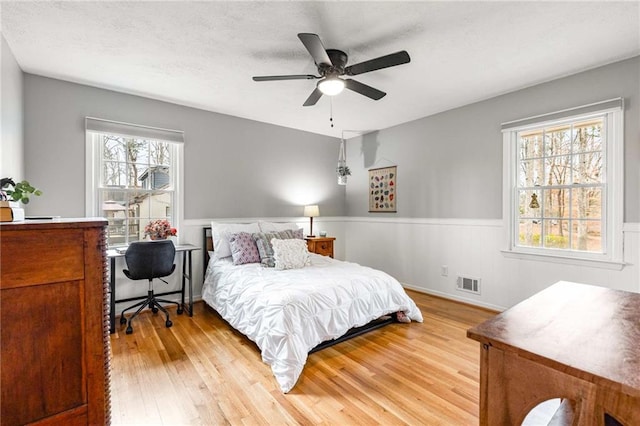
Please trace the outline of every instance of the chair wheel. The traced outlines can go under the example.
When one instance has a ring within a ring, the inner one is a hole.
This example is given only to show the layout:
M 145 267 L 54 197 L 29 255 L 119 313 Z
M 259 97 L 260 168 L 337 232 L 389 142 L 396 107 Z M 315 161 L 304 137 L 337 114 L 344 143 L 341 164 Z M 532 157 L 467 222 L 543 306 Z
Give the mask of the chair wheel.
M 126 317 L 122 316 L 120 318 L 120 324 L 123 325 L 127 323 L 127 321 Z
M 172 321 L 168 320 L 166 322 L 166 327 L 168 328 L 172 326 Z
M 152 311 L 155 315 L 158 311 L 158 308 L 157 307 L 153 307 L 152 310 Z
M 126 334 L 132 334 L 133 332 L 133 328 L 130 326 L 128 326 L 126 330 Z
M 180 315 L 183 313 L 183 308 L 181 307 L 180 306 L 177 310 L 177 314 Z

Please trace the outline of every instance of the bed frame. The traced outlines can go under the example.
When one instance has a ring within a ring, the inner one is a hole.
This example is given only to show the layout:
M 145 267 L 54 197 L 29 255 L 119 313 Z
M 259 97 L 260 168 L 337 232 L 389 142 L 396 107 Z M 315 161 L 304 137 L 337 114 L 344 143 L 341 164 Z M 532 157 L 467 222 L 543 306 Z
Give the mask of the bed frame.
M 310 354 L 357 336 L 361 335 L 369 331 L 371 331 L 392 323 L 397 322 L 396 312 L 372 321 L 369 323 L 362 326 L 350 329 L 347 333 L 340 337 L 335 339 L 326 341 L 321 343 L 309 351 Z M 204 255 L 203 270 L 203 279 L 206 275 L 206 270 L 210 259 L 209 252 L 213 251 L 213 240 L 211 227 L 203 227 L 203 251 Z

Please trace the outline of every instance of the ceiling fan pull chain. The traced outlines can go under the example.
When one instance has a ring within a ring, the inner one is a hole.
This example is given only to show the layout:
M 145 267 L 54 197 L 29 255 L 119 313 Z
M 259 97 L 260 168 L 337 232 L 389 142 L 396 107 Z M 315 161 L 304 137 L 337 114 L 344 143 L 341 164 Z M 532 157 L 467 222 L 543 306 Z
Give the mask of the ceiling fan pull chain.
M 330 96 L 330 123 L 332 129 L 334 127 L 333 118 L 332 98 Z

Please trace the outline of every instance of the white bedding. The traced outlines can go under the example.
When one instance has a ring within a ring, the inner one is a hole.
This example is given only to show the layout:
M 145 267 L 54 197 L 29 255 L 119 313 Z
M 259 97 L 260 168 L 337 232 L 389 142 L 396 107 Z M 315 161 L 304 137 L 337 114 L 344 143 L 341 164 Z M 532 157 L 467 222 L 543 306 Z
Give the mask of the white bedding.
M 411 320 L 422 322 L 421 312 L 396 280 L 386 273 L 353 263 L 339 261 L 311 253 L 311 265 L 300 269 L 280 270 L 264 267 L 256 263 L 235 266 L 229 259 L 212 259 L 209 264 L 203 289 L 203 299 L 234 327 L 256 343 L 261 351 L 263 361 L 271 366 L 273 373 L 283 392 L 290 392 L 300 376 L 310 350 L 322 342 L 340 337 L 353 327 L 361 326 L 379 317 L 402 310 Z

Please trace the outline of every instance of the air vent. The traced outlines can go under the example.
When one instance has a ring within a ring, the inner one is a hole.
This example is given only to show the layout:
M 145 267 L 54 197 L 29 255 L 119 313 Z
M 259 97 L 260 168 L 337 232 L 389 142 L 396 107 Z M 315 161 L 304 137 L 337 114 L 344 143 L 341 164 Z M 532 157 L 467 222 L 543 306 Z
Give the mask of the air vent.
M 457 279 L 457 290 L 464 291 L 476 294 L 480 294 L 480 284 L 481 280 L 477 278 L 458 276 Z

